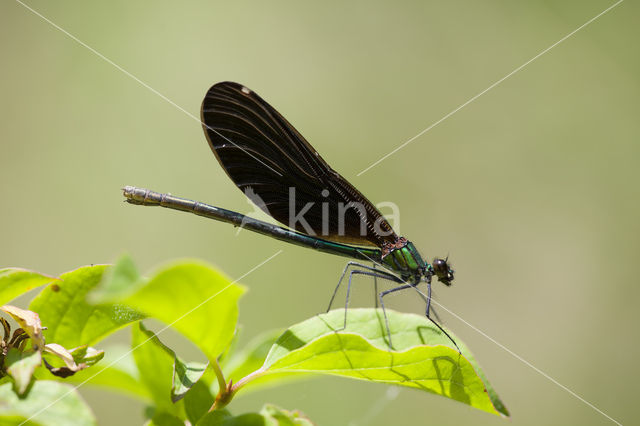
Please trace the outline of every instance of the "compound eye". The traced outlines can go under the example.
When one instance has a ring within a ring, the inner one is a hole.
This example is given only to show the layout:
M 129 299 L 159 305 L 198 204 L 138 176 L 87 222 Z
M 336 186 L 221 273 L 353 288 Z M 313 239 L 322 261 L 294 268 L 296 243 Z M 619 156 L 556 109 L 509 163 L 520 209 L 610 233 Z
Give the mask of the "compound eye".
M 447 273 L 449 268 L 448 267 L 446 260 L 438 258 L 435 258 L 433 262 L 433 267 L 436 274 L 440 276 L 441 274 L 445 274 Z
M 453 270 L 451 270 L 448 264 L 446 259 L 435 258 L 433 261 L 433 268 L 434 272 L 438 278 L 439 281 L 446 285 L 451 285 L 451 282 L 454 278 Z

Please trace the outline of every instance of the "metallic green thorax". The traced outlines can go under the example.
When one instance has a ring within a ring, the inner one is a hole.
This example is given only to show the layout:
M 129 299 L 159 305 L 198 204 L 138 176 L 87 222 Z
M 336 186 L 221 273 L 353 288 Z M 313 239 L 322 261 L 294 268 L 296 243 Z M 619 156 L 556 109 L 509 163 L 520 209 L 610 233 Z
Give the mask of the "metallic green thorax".
M 412 242 L 407 242 L 405 246 L 393 250 L 385 256 L 382 260 L 384 266 L 397 273 L 405 279 L 411 279 L 415 277 L 419 280 L 425 270 L 428 266 L 423 259 L 415 247 Z

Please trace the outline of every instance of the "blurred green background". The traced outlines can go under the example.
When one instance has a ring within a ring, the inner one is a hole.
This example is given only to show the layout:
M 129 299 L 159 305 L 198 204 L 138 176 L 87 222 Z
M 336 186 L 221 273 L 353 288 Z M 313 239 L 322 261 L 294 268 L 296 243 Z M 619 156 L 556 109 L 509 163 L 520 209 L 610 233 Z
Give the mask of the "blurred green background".
M 197 117 L 204 92 L 215 82 L 232 79 L 251 87 L 286 116 L 331 164 L 374 202 L 393 201 L 401 208 L 401 229 L 429 258 L 450 253 L 458 278 L 452 288 L 435 287 L 439 302 L 617 420 L 632 424 L 635 412 L 639 348 L 637 326 L 640 190 L 638 5 L 627 0 L 362 176 L 357 173 L 613 4 L 609 1 L 363 2 L 162 2 L 117 0 L 105 2 L 31 0 L 27 4 Z M 197 122 L 16 2 L 8 0 L 0 4 L 1 103 L 0 180 L 0 264 L 58 274 L 85 264 L 112 262 L 122 251 L 131 253 L 143 271 L 174 257 L 205 258 L 235 279 L 282 248 L 285 252 L 241 280 L 251 289 L 241 303 L 242 342 L 264 330 L 291 325 L 323 310 L 345 260 L 288 245 L 224 225 L 185 214 L 126 205 L 119 189 L 125 185 L 143 186 L 244 212 L 253 210 L 214 159 Z M 319 425 L 504 425 L 506 421 L 437 396 L 335 378 L 321 378 L 240 396 L 229 406 L 235 414 L 259 409 L 264 401 L 303 411 Z M 442 309 L 443 320 L 473 351 L 513 416 L 513 425 L 606 424 L 610 421 Z M 143 404 L 87 387 L 80 389 L 102 424 L 134 425 L 143 422 Z M 395 309 L 419 312 L 422 308 L 409 293 L 392 299 Z M 370 306 L 373 300 L 369 283 L 356 286 L 355 305 Z M 127 332 L 112 338 L 127 340 Z

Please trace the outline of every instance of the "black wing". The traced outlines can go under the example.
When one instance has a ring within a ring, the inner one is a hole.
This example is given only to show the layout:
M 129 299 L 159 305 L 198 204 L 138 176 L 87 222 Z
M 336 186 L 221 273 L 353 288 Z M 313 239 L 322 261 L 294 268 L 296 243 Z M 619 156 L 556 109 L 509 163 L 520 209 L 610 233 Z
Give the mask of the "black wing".
M 394 243 L 398 237 L 378 210 L 355 188 L 328 165 L 296 129 L 272 107 L 254 92 L 238 83 L 222 82 L 211 87 L 203 101 L 201 115 L 206 136 L 212 150 L 232 181 L 263 210 L 278 221 L 303 233 L 332 241 L 381 247 L 385 243 Z M 294 220 L 296 215 L 305 221 Z

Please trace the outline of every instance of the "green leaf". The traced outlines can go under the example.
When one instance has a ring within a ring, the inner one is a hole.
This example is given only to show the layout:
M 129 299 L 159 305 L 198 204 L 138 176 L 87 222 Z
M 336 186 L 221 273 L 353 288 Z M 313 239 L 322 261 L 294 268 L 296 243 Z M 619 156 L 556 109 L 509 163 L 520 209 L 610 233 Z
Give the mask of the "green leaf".
M 303 414 L 299 410 L 290 411 L 280 408 L 272 404 L 265 404 L 260 413 L 266 418 L 270 418 L 277 421 L 277 424 L 281 426 L 313 426 L 313 423 Z
M 97 425 L 96 421 L 89 408 L 76 392 L 72 386 L 52 381 L 36 381 L 25 399 L 19 399 L 13 391 L 10 383 L 0 384 L 0 423 L 18 420 L 23 421 L 32 417 L 29 424 L 38 424 L 44 426 L 56 426 L 61 425 L 74 426 Z
M 65 382 L 82 383 L 86 381 L 89 385 L 100 387 L 127 394 L 145 401 L 151 401 L 151 397 L 149 392 L 144 384 L 140 382 L 138 369 L 128 346 L 122 345 L 115 345 L 109 347 L 104 350 L 104 359 L 99 363 L 87 370 L 83 370 L 70 377 L 65 379 Z
M 153 415 L 153 418 L 144 424 L 147 426 L 183 426 L 186 424 L 180 418 L 170 414 L 163 412 Z
M 175 402 L 183 398 L 188 391 L 192 388 L 194 384 L 198 382 L 205 372 L 209 364 L 205 364 L 196 362 L 186 362 L 177 357 L 174 352 L 175 359 L 174 364 L 174 370 L 172 390 L 172 401 Z
M 228 420 L 232 420 L 233 418 L 232 414 L 228 410 L 224 409 L 208 413 L 195 425 L 200 426 L 220 426 L 225 424 L 224 422 Z M 264 422 L 260 423 L 252 423 L 246 422 L 243 426 L 255 424 L 257 426 L 264 426 Z M 257 418 L 261 421 L 263 420 L 260 417 Z
M 179 414 L 178 407 L 174 405 L 171 398 L 172 390 L 172 381 L 174 366 L 175 355 L 163 345 L 154 333 L 145 328 L 141 321 L 137 327 L 132 327 L 132 339 L 133 357 L 136 363 L 140 376 L 140 381 L 144 384 L 160 412 L 167 412 L 173 414 Z
M 91 347 L 83 346 L 73 349 L 70 351 L 60 345 L 53 343 L 44 345 L 44 352 L 48 355 L 45 359 L 45 365 L 50 372 L 56 376 L 64 378 L 71 376 L 82 370 L 88 368 L 102 359 L 104 355 L 104 351 L 99 351 Z M 64 366 L 56 366 L 56 363 L 50 364 L 51 356 L 56 357 L 58 361 L 63 361 Z
M 121 301 L 131 307 L 168 324 L 180 332 L 200 348 L 210 360 L 214 360 L 227 348 L 233 337 L 238 315 L 237 301 L 245 291 L 243 287 L 234 283 L 207 264 L 197 261 L 183 261 L 161 269 L 146 281 L 138 280 L 136 291 L 132 294 L 122 294 Z M 103 289 L 114 298 L 116 292 L 109 289 Z
M 206 414 L 213 404 L 215 400 L 207 385 L 201 380 L 194 384 L 190 390 L 186 394 L 183 400 L 187 417 L 194 426 L 202 416 Z
M 235 354 L 237 346 L 242 329 L 242 325 L 237 323 L 235 328 L 233 336 L 229 344 L 221 354 L 217 358 L 219 364 L 223 369 L 228 362 L 230 357 L 231 357 Z
M 15 391 L 22 397 L 27 391 L 35 371 L 41 364 L 42 362 L 41 352 L 39 350 L 28 352 L 21 352 L 16 348 L 10 348 L 5 359 L 6 370 L 9 375 L 13 378 L 15 386 Z
M 104 274 L 101 284 L 89 294 L 88 299 L 90 303 L 108 302 L 112 302 L 116 299 L 122 298 L 122 295 L 134 292 L 136 287 L 136 283 L 143 280 L 140 276 L 138 271 L 131 257 L 125 254 L 120 257 L 113 266 L 107 269 Z
M 95 365 L 98 362 L 103 359 L 104 355 L 104 351 L 96 349 L 85 345 L 69 350 L 76 364 L 85 364 L 87 367 Z
M 8 415 L 4 416 L 0 415 L 0 426 L 13 426 L 17 425 L 22 426 L 40 426 L 40 424 L 32 420 L 27 420 L 27 418 L 23 416 L 16 415 L 16 416 L 12 415 Z
M 66 347 L 75 347 L 94 343 L 120 328 L 132 322 L 144 318 L 141 314 L 123 305 L 113 304 L 94 306 L 87 303 L 85 299 L 87 294 L 98 285 L 107 266 L 103 265 L 83 267 L 60 276 L 60 280 L 50 284 L 42 290 L 40 294 L 33 299 L 30 305 L 30 310 L 38 312 L 43 325 L 48 328 L 44 332 L 46 341 L 56 343 Z
M 263 333 L 255 337 L 240 351 L 235 353 L 233 357 L 229 359 L 225 366 L 226 376 L 232 379 L 236 382 L 243 377 L 260 368 L 263 364 L 272 346 L 282 334 L 283 330 L 277 329 Z
M 230 359 L 224 367 L 226 377 L 231 379 L 236 383 L 242 378 L 261 368 L 264 363 L 269 352 L 273 345 L 282 334 L 282 330 L 278 329 L 269 331 L 261 334 L 252 339 L 242 350 L 238 352 Z M 265 387 L 306 378 L 306 375 L 298 373 L 283 372 L 278 374 L 272 373 L 258 378 L 252 381 L 250 387 L 246 390 L 256 390 Z M 217 383 L 213 383 L 214 388 L 217 389 Z
M 233 416 L 225 410 L 208 413 L 196 424 L 199 426 L 314 426 L 311 421 L 298 411 L 288 411 L 271 404 L 266 404 L 259 413 L 248 413 L 238 416 Z
M 5 268 L 0 270 L 0 306 L 27 292 L 32 289 L 43 285 L 55 280 L 57 278 L 41 274 L 36 272 L 18 268 Z
M 387 310 L 394 350 L 390 351 L 386 342 L 387 336 L 382 310 L 376 309 L 350 309 L 347 328 L 341 331 L 345 311 L 337 310 L 311 318 L 288 329 L 278 340 L 268 355 L 262 370 L 264 374 L 283 371 L 321 373 L 415 388 L 447 397 L 497 415 L 509 416 L 508 412 L 483 375 L 476 361 L 459 339 L 452 335 L 462 350 L 462 354 L 450 347 L 451 343 L 426 317 L 412 314 L 405 314 Z
M 176 355 L 174 351 L 162 343 L 154 333 L 150 331 L 140 321 L 138 330 L 134 330 L 134 337 L 132 343 L 134 350 L 134 356 L 140 372 L 142 381 L 146 383 L 158 406 L 164 407 L 166 402 L 165 397 L 164 386 L 166 378 L 162 372 L 161 376 L 157 371 L 168 369 L 167 365 L 171 364 L 171 385 L 169 389 L 172 403 L 179 401 L 204 374 L 209 365 L 195 362 L 185 362 Z M 141 349 L 143 345 L 149 346 Z M 161 390 L 155 393 L 154 390 Z

